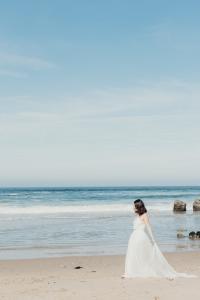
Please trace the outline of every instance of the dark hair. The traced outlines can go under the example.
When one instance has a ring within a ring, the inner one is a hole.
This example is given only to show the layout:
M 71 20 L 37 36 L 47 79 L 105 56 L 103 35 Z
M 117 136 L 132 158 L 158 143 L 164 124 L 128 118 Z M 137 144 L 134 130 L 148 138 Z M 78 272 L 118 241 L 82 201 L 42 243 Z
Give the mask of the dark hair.
M 142 215 L 147 212 L 147 210 L 142 200 L 140 199 L 136 199 L 134 202 L 135 207 L 136 209 L 136 213 L 139 213 L 137 214 Z

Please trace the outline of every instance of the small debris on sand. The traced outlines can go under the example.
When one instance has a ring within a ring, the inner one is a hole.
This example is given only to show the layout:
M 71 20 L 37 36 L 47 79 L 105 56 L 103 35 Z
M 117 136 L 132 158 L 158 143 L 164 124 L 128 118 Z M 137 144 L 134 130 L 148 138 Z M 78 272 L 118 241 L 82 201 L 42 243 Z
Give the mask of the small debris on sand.
M 79 269 L 84 268 L 80 266 L 76 266 L 76 267 L 73 268 L 75 269 Z

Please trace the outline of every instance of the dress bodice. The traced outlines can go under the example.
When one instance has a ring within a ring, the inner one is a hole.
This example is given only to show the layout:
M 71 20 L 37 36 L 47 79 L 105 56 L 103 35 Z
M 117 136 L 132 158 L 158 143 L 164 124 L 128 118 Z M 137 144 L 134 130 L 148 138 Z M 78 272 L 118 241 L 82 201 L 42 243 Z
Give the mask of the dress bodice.
M 141 218 L 137 216 L 137 218 L 136 216 L 133 222 L 133 230 L 139 230 L 137 229 L 141 230 L 144 230 L 145 228 L 145 223 L 140 219 Z

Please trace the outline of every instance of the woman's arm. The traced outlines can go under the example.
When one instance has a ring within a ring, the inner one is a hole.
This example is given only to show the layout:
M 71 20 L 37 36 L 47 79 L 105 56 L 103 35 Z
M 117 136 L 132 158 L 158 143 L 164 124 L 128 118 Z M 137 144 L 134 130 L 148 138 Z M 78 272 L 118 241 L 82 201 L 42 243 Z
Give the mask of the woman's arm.
M 149 236 L 149 237 L 153 245 L 155 242 L 155 240 L 152 232 L 151 227 L 149 220 L 149 218 L 146 212 L 145 215 L 144 213 L 142 217 L 144 224 L 145 222 L 147 235 Z

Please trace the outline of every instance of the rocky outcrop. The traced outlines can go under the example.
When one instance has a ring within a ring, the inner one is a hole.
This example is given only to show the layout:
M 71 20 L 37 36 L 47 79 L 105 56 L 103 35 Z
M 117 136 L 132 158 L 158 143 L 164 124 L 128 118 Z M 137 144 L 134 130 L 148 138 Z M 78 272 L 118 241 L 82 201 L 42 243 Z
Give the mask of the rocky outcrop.
M 176 200 L 174 203 L 173 211 L 176 212 L 185 212 L 186 210 L 186 203 L 180 200 Z
M 189 238 L 191 239 L 195 239 L 196 237 L 196 233 L 193 231 L 189 233 Z
M 178 232 L 177 234 L 177 238 L 184 238 L 185 236 L 182 232 Z
M 188 231 L 186 230 L 177 230 L 177 238 L 184 238 L 189 237 L 189 239 L 196 240 L 196 239 L 200 240 L 200 231 L 195 231 L 197 232 L 193 231 L 189 232 L 189 235 L 185 235 L 184 232 L 184 231 Z
M 193 211 L 200 211 L 200 199 L 198 199 L 194 201 L 193 204 Z
M 200 231 L 197 231 L 196 234 L 196 236 L 199 240 L 200 238 Z

